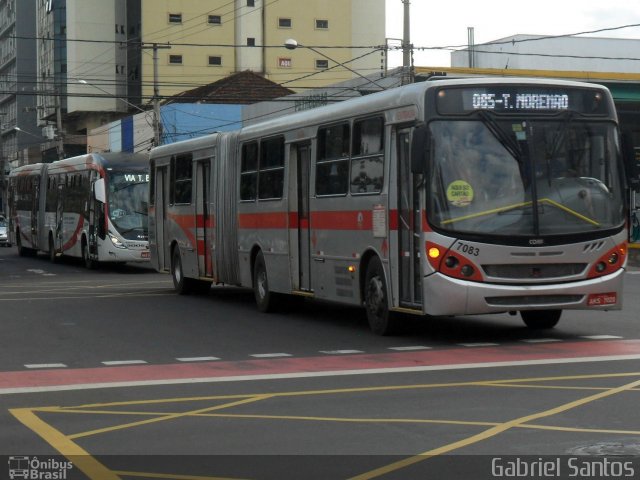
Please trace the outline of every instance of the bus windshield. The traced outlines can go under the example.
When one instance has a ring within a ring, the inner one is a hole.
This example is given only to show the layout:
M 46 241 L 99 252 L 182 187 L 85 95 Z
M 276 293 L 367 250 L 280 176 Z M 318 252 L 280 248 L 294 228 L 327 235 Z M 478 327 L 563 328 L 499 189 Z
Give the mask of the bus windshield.
M 148 240 L 148 189 L 149 175 L 145 172 L 129 172 L 123 171 L 115 172 L 111 171 L 109 175 L 109 217 L 113 225 L 124 238 L 130 240 Z
M 556 120 L 496 119 L 491 113 L 481 112 L 478 120 L 435 121 L 431 123 L 432 151 L 429 184 L 428 217 L 433 227 L 452 232 L 515 237 L 576 234 L 619 227 L 624 223 L 624 194 L 620 166 L 619 145 L 615 127 L 612 123 L 579 121 L 570 113 Z

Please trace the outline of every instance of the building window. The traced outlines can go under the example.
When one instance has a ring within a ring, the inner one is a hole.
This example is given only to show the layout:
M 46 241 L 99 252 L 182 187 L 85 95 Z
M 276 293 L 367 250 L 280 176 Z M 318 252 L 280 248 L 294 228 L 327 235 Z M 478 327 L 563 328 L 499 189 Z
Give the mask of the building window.
M 247 38 L 247 46 L 255 47 L 254 46 L 256 45 L 255 38 L 251 37 Z
M 182 14 L 180 13 L 169 13 L 168 15 L 168 19 L 169 23 L 180 24 L 182 23 Z
M 316 19 L 315 22 L 315 28 L 318 29 L 328 29 L 329 27 L 329 21 L 325 19 Z
M 221 16 L 219 15 L 208 15 L 208 24 L 213 25 L 221 25 L 222 21 L 221 20 Z
M 291 18 L 279 18 L 278 20 L 278 24 L 279 28 L 291 28 L 292 26 L 292 22 Z
M 221 66 L 222 64 L 222 57 L 220 56 L 209 56 L 208 59 L 208 65 L 211 66 Z
M 183 61 L 183 59 L 182 55 L 169 55 L 169 64 L 174 65 L 182 65 Z
M 255 5 L 255 0 L 247 0 L 247 7 L 254 7 Z
M 321 70 L 325 70 L 329 68 L 328 61 L 323 59 L 321 60 L 315 60 L 315 68 Z

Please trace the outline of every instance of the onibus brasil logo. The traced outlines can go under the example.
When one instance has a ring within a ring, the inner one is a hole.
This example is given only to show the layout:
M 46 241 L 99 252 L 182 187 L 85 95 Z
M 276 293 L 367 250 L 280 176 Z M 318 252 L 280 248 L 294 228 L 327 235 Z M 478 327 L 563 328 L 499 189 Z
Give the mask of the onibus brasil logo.
M 52 458 L 42 459 L 38 459 L 38 457 L 20 456 L 10 456 L 8 460 L 9 477 L 11 480 L 16 479 L 41 480 L 63 480 L 67 479 L 67 472 L 73 468 L 73 464 L 69 461 L 63 461 Z

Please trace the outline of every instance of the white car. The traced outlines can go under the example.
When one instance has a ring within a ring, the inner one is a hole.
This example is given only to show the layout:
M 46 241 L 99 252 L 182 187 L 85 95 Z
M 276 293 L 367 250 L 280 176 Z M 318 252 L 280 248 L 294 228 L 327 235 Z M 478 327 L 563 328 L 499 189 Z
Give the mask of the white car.
M 9 243 L 8 232 L 8 225 L 5 218 L 2 216 L 0 216 L 0 246 L 5 246 L 9 247 L 12 245 Z

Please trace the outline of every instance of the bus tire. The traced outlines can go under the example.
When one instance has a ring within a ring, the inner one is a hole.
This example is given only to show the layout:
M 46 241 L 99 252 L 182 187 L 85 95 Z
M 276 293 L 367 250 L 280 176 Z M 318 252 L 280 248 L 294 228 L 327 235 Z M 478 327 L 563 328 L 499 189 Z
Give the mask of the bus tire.
M 189 294 L 191 291 L 191 284 L 190 279 L 185 278 L 184 272 L 181 260 L 181 256 L 179 251 L 179 247 L 175 246 L 173 250 L 172 255 L 171 268 L 171 272 L 174 288 L 178 294 L 183 295 Z
M 277 309 L 278 295 L 270 291 L 266 267 L 263 254 L 260 250 L 256 256 L 254 261 L 253 278 L 253 287 L 256 304 L 259 311 L 265 313 L 272 312 Z
M 549 329 L 553 328 L 558 324 L 563 310 L 532 310 L 530 311 L 521 311 L 520 314 L 524 323 L 528 328 L 536 330 Z
M 16 231 L 16 246 L 18 250 L 18 255 L 22 257 L 28 256 L 28 252 L 26 248 L 22 246 L 22 243 L 20 235 L 20 231 Z
M 96 269 L 98 265 L 98 262 L 94 260 L 89 257 L 89 249 L 85 238 L 83 238 L 82 245 L 82 258 L 85 268 L 92 270 Z
M 393 312 L 389 312 L 389 299 L 386 286 L 382 264 L 378 257 L 374 257 L 369 263 L 366 272 L 364 290 L 364 301 L 369 327 L 373 333 L 384 336 L 393 334 L 397 331 L 398 325 L 398 320 Z
M 53 236 L 50 233 L 49 238 L 49 258 L 52 263 L 56 263 L 57 259 L 57 258 Z

